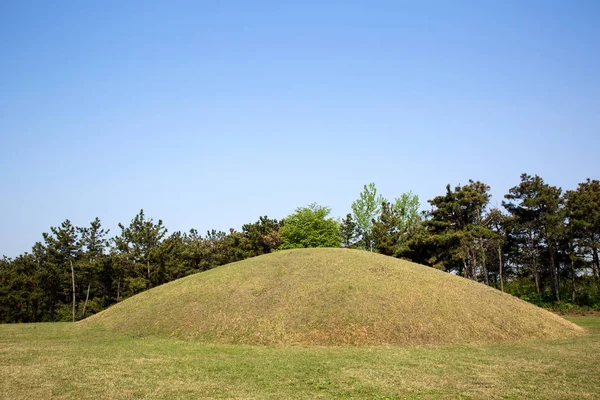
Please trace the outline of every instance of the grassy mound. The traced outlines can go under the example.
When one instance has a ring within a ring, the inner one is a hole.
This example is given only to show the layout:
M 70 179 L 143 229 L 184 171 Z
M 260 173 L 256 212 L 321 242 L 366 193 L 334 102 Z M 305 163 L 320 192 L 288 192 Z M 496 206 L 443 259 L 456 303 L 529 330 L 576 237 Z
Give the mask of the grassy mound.
M 156 335 L 225 343 L 328 345 L 401 345 L 486 342 L 535 338 L 553 338 L 581 334 L 581 328 L 549 312 L 484 285 L 413 263 L 363 251 L 343 249 L 303 249 L 278 252 L 226 265 L 166 284 L 135 296 L 85 320 L 80 323 L 136 335 Z

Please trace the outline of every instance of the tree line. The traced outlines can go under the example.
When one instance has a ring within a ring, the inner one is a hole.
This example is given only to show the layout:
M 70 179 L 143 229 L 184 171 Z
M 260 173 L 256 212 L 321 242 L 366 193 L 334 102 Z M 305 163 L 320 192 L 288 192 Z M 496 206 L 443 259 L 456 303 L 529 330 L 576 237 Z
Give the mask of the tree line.
M 492 286 L 542 306 L 575 305 L 600 309 L 600 283 L 598 249 L 600 245 L 600 181 L 588 179 L 572 191 L 546 184 L 540 176 L 523 174 L 520 183 L 509 190 L 500 207 L 490 207 L 490 186 L 478 181 L 469 181 L 467 185 L 447 186 L 445 193 L 429 200 L 429 210 L 422 212 L 419 197 L 409 191 L 391 201 L 379 194 L 374 183 L 366 184 L 345 218 L 337 219 L 330 217 L 330 208 L 316 204 L 298 208 L 282 221 L 262 216 L 255 222 L 244 224 L 240 231 L 232 229 L 227 232 L 211 230 L 202 235 L 196 230 L 169 234 L 162 221 L 147 217 L 142 209 L 127 225 L 119 224 L 119 233 L 111 238 L 98 217 L 86 227 L 75 227 L 68 219 L 50 230 L 27 252 L 14 258 L 3 257 L 0 261 L 0 322 L 73 321 L 84 318 L 126 298 L 166 282 L 229 263 L 279 250 L 308 247 L 343 247 L 367 250 L 416 262 Z

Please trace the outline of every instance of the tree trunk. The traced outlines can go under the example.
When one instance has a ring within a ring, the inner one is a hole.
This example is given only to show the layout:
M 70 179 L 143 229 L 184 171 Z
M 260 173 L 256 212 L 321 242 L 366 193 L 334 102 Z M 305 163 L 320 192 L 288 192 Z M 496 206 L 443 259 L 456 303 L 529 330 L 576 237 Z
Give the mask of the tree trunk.
M 576 291 L 575 276 L 574 257 L 571 253 L 570 257 L 570 261 L 572 280 L 572 303 L 575 303 L 576 297 Z
M 89 297 L 90 288 L 91 282 L 88 282 L 88 284 L 86 298 L 83 309 L 81 317 L 82 319 L 85 317 L 85 313 Z
M 489 280 L 487 268 L 486 263 L 485 250 L 483 250 L 482 255 L 482 265 L 484 276 L 484 280 L 485 284 L 489 286 Z
M 120 294 L 120 276 L 117 281 L 118 283 L 117 292 L 117 296 L 116 300 L 117 304 L 119 302 Z
M 501 291 L 504 292 L 503 287 L 503 271 L 502 252 L 502 247 L 500 246 L 498 246 L 498 250 L 499 266 L 499 273 L 500 281 Z
M 600 266 L 599 261 L 598 250 L 596 246 L 592 244 L 592 251 L 593 261 L 592 266 L 594 278 L 596 282 L 596 284 L 600 292 L 600 279 L 599 274 Z
M 476 256 L 477 256 L 476 250 L 472 250 L 471 268 L 472 279 L 477 281 L 477 260 Z
M 535 255 L 533 258 L 533 269 L 536 287 L 537 294 L 540 294 L 540 282 L 538 269 L 537 264 L 537 258 Z
M 76 298 L 75 285 L 74 268 L 72 260 L 69 260 L 71 269 L 72 285 L 72 318 L 74 323 L 76 319 L 76 314 L 75 316 L 76 310 Z
M 150 263 L 148 258 L 147 263 L 147 289 L 149 289 L 151 288 L 150 271 Z
M 530 249 L 532 261 L 532 267 L 535 281 L 536 289 L 537 294 L 540 294 L 540 282 L 538 270 L 537 265 L 537 257 L 535 253 L 535 248 L 532 234 L 530 232 Z
M 33 317 L 32 322 L 36 322 L 37 321 L 38 307 L 38 303 L 39 305 L 38 299 L 34 299 L 33 302 L 32 306 L 33 310 Z
M 560 301 L 559 288 L 557 269 L 556 264 L 554 251 L 554 247 L 549 239 L 548 241 L 548 247 L 550 254 L 550 261 L 551 275 L 553 282 L 553 290 L 555 299 L 557 302 Z

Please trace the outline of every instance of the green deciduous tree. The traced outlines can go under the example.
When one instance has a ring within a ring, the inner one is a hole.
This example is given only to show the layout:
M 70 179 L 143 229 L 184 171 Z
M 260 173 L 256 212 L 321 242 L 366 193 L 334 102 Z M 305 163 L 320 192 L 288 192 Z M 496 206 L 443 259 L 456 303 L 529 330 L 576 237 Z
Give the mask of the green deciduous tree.
M 285 219 L 285 224 L 281 229 L 281 249 L 305 248 L 318 247 L 340 247 L 341 245 L 339 226 L 335 220 L 327 217 L 330 213 L 330 208 L 313 203 L 306 207 L 297 208 L 294 213 L 289 216 Z
M 395 199 L 394 207 L 400 218 L 400 230 L 405 232 L 406 234 L 410 234 L 419 229 L 419 227 L 422 221 L 422 216 L 419 211 L 420 205 L 419 197 L 410 191 L 401 195 L 401 197 Z
M 353 217 L 356 224 L 358 236 L 359 236 L 360 240 L 359 244 L 361 248 L 373 251 L 372 229 L 374 222 L 381 212 L 381 205 L 387 200 L 381 195 L 377 195 L 377 190 L 374 183 L 369 183 L 368 185 L 364 185 L 363 191 L 360 193 L 360 197 L 352 203 L 351 207 L 353 212 Z

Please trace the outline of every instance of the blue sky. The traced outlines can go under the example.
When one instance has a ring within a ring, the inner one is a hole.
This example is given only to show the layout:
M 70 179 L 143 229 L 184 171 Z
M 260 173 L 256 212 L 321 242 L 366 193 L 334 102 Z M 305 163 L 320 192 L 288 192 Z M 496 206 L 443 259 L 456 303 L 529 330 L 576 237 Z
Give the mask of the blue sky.
M 365 183 L 373 182 L 388 199 L 412 189 L 423 201 L 444 193 L 445 187 L 478 179 L 492 186 L 493 204 L 499 204 L 507 190 L 518 183 L 520 173 L 540 174 L 548 183 L 570 189 L 587 178 L 599 179 L 600 112 L 600 1 L 526 1 L 405 1 L 284 2 L 118 1 L 84 2 L 5 1 L 0 4 L 0 158 L 0 254 L 14 256 L 29 249 L 44 231 L 68 218 L 78 225 L 86 225 L 97 216 L 116 234 L 118 222 L 128 223 L 142 207 L 149 216 L 162 219 L 170 231 L 239 228 L 263 215 L 281 219 L 298 207 L 315 202 L 331 207 L 333 216 L 345 216 Z

